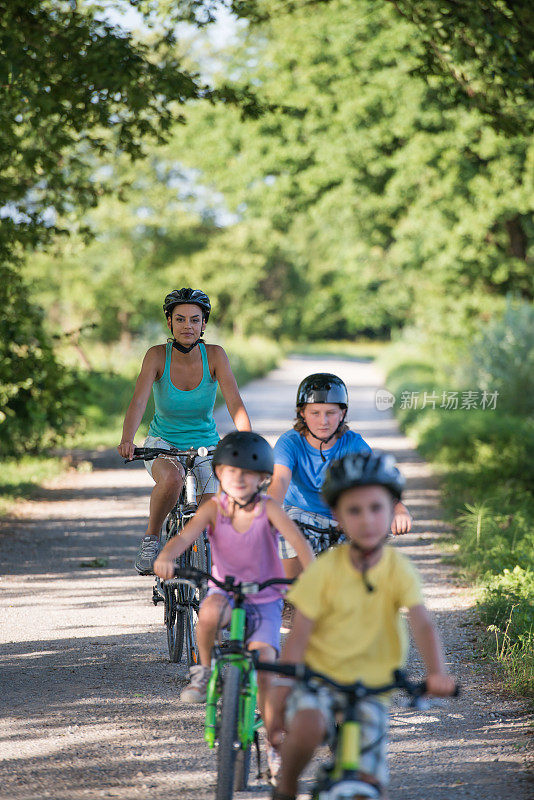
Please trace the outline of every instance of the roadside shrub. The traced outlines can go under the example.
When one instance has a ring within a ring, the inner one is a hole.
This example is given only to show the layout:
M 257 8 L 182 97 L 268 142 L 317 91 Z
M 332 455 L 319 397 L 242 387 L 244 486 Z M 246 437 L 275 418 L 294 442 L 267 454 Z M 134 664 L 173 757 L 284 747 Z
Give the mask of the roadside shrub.
M 466 384 L 475 384 L 478 389 L 499 392 L 498 402 L 501 410 L 520 415 L 528 415 L 534 413 L 534 307 L 531 303 L 509 299 L 502 317 L 484 325 L 475 339 L 471 351 L 471 356 L 464 369 L 460 372 Z
M 421 455 L 452 467 L 467 464 L 472 465 L 472 474 L 479 477 L 478 484 L 487 486 L 507 483 L 513 491 L 521 486 L 528 490 L 534 485 L 534 422 L 509 415 L 503 415 L 487 410 L 446 411 L 437 409 L 421 416 L 408 430 L 416 438 Z

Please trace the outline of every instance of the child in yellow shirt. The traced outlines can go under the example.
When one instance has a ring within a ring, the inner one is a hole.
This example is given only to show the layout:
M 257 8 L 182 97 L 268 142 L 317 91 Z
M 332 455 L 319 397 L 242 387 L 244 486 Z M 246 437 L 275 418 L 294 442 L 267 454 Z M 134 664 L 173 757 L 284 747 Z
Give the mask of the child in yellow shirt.
M 323 497 L 332 509 L 349 541 L 321 555 L 300 577 L 287 596 L 295 608 L 294 624 L 280 656 L 280 662 L 305 664 L 341 683 L 350 683 L 360 680 L 370 687 L 384 685 L 406 661 L 408 638 L 399 611 L 405 607 L 414 640 L 426 666 L 428 692 L 434 695 L 447 696 L 454 692 L 455 682 L 446 672 L 438 633 L 423 602 L 418 575 L 410 561 L 396 549 L 385 545 L 395 505 L 401 498 L 404 481 L 391 456 L 367 453 L 345 455 L 329 467 L 323 487 Z M 271 689 L 266 722 L 269 740 L 280 751 L 281 763 L 277 784 L 272 796 L 274 800 L 295 800 L 299 776 L 320 744 L 332 738 L 335 732 L 333 697 L 325 687 L 314 693 L 297 684 L 292 689 L 285 684 Z M 362 746 L 361 769 L 384 788 L 387 784 L 387 735 L 388 717 L 387 698 L 382 701 L 366 700 L 360 705 Z

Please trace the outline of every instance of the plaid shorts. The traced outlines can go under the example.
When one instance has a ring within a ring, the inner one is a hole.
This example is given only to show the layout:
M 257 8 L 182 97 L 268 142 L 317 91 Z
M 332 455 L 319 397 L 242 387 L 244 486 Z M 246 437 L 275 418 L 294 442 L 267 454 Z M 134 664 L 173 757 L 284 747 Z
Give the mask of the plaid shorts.
M 214 447 L 210 447 L 207 458 L 201 458 L 197 461 L 193 470 L 197 484 L 197 496 L 199 500 L 204 493 L 216 493 L 218 489 L 218 482 L 213 472 L 212 463 L 212 458 Z M 147 448 L 157 448 L 168 449 L 173 446 L 159 437 L 149 436 L 145 440 L 143 446 Z M 154 460 L 144 461 L 145 467 L 152 478 L 152 467 Z M 183 466 L 185 466 L 185 457 L 179 459 Z
M 359 702 L 357 708 L 357 717 L 360 724 L 360 769 L 372 775 L 383 787 L 387 786 L 389 778 L 387 763 L 389 717 L 388 707 L 376 700 L 367 699 Z M 326 727 L 325 743 L 334 746 L 336 739 L 336 713 L 343 707 L 344 696 L 320 684 L 312 689 L 301 683 L 296 683 L 287 700 L 285 716 L 285 724 L 288 729 L 294 717 L 299 711 L 311 709 L 319 711 L 323 716 Z
M 333 530 L 338 531 L 338 523 L 328 516 L 313 512 L 309 512 L 295 506 L 283 505 L 284 510 L 288 515 L 302 530 L 301 525 L 305 529 L 307 524 L 324 529 L 326 531 Z M 279 541 L 279 558 L 286 559 L 298 556 L 295 550 L 280 534 Z M 320 552 L 321 548 L 319 545 L 319 536 L 316 532 L 309 530 L 302 531 L 315 553 Z

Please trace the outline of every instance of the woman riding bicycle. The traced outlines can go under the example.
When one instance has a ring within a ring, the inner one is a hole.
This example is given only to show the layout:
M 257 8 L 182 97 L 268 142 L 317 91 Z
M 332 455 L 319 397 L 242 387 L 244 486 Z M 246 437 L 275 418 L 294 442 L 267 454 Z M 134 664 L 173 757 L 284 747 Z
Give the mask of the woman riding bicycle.
M 184 288 L 174 290 L 165 297 L 163 308 L 172 337 L 166 343 L 153 346 L 146 353 L 124 421 L 122 439 L 117 449 L 123 458 L 133 458 L 134 438 L 145 411 L 151 390 L 154 394 L 155 411 L 144 446 L 183 449 L 205 447 L 212 450 L 219 440 L 213 415 L 217 386 L 218 382 L 227 407 L 237 429 L 249 431 L 251 426 L 225 351 L 219 345 L 205 344 L 201 339 L 210 315 L 211 305 L 208 296 L 199 289 Z M 181 462 L 173 457 L 161 456 L 144 464 L 155 483 L 150 500 L 150 511 L 147 530 L 141 542 L 135 563 L 136 570 L 143 575 L 152 574 L 152 564 L 158 553 L 160 531 L 166 516 L 176 503 L 182 488 L 184 472 Z M 216 492 L 217 484 L 209 461 L 200 464 L 194 471 L 204 502 Z
M 371 452 L 371 448 L 358 433 L 350 430 L 345 421 L 348 408 L 348 392 L 345 384 L 338 376 L 328 373 L 316 373 L 306 377 L 299 385 L 296 402 L 296 421 L 293 429 L 282 434 L 275 446 L 275 467 L 269 494 L 282 505 L 290 517 L 301 525 L 313 546 L 313 527 L 337 534 L 338 529 L 332 513 L 319 493 L 330 463 L 349 453 Z M 406 533 L 411 529 L 411 516 L 402 502 L 398 502 L 395 507 L 391 530 L 395 535 Z M 280 551 L 287 577 L 294 577 L 299 574 L 300 568 L 291 547 L 281 539 Z M 307 524 L 313 526 L 311 531 L 306 531 Z

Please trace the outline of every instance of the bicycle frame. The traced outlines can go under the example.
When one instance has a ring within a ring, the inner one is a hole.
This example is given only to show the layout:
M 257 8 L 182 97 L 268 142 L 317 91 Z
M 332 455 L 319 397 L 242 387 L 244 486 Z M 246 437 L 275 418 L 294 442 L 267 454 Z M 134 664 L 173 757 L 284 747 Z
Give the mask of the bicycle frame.
M 247 594 L 277 583 L 289 584 L 292 580 L 275 578 L 260 584 L 253 582 L 235 584 L 233 576 L 227 576 L 224 582 L 201 570 L 176 568 L 175 573 L 176 577 L 184 582 L 198 582 L 199 576 L 213 580 L 218 587 L 233 594 L 234 602 L 230 622 L 230 639 L 225 644 L 225 650 L 215 657 L 211 676 L 207 688 L 207 699 L 204 738 L 210 748 L 214 748 L 218 738 L 219 726 L 218 708 L 222 693 L 224 670 L 230 666 L 236 666 L 241 672 L 244 679 L 239 701 L 237 725 L 237 738 L 244 751 L 254 742 L 256 733 L 264 723 L 256 712 L 256 704 L 258 689 L 256 670 L 256 656 L 254 651 L 248 651 L 245 644 L 246 628 L 246 610 L 243 605 Z
M 217 707 L 222 694 L 222 675 L 226 666 L 232 664 L 238 667 L 245 677 L 243 690 L 241 695 L 238 719 L 238 738 L 243 748 L 248 747 L 253 742 L 255 733 L 263 724 L 261 720 L 256 720 L 257 680 L 252 654 L 244 650 L 246 617 L 246 610 L 241 606 L 236 606 L 232 611 L 230 629 L 229 652 L 221 654 L 215 661 L 207 690 L 207 699 L 204 738 L 210 748 L 215 748 L 218 732 Z

